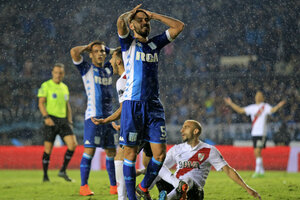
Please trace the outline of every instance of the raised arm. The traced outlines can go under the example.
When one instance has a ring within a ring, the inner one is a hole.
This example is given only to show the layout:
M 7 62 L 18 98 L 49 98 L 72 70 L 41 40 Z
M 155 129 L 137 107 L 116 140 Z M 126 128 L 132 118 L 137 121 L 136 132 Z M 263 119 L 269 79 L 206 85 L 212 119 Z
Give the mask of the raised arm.
M 281 101 L 275 106 L 271 109 L 271 112 L 274 113 L 278 111 L 278 109 L 282 107 L 286 102 L 284 99 L 283 101 Z
M 174 39 L 181 33 L 184 28 L 184 23 L 181 21 L 168 16 L 167 16 L 152 12 L 142 9 L 140 9 L 146 12 L 150 19 L 157 20 L 161 22 L 170 27 L 168 30 L 169 30 L 170 35 L 172 39 Z
M 225 103 L 231 107 L 232 109 L 241 114 L 245 114 L 245 109 L 232 102 L 231 98 L 224 98 Z
M 252 196 L 256 198 L 261 199 L 260 195 L 253 189 L 245 183 L 238 173 L 237 172 L 237 171 L 228 165 L 226 165 L 222 168 L 225 173 L 226 173 L 228 177 L 238 184 L 243 188 Z
M 73 47 L 70 51 L 71 56 L 72 58 L 75 62 L 79 62 L 81 59 L 81 54 L 86 51 L 89 52 L 91 49 L 91 47 L 94 42 L 89 43 L 91 44 L 79 46 Z
M 124 36 L 128 34 L 129 31 L 128 24 L 129 17 L 136 12 L 138 8 L 140 8 L 142 4 L 140 4 L 133 9 L 132 10 L 122 14 L 123 15 L 120 15 L 117 21 L 117 27 L 118 33 L 120 36 Z

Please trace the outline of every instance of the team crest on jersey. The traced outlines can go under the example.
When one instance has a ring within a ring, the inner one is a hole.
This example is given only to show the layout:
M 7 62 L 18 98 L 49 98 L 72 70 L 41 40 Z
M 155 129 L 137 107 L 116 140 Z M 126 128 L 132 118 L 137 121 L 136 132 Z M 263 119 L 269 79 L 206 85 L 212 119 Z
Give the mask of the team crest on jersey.
M 147 45 L 153 50 L 154 50 L 158 47 L 152 42 L 151 42 Z
M 205 155 L 204 153 L 198 153 L 198 160 L 201 161 L 204 159 Z
M 53 93 L 52 96 L 54 99 L 57 98 L 57 94 L 55 93 Z

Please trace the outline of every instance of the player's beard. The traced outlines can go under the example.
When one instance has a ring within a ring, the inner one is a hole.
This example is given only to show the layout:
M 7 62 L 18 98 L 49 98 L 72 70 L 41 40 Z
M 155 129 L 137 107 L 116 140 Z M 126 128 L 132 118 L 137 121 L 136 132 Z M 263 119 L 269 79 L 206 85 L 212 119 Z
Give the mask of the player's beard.
M 149 34 L 151 29 L 150 26 L 151 25 L 145 25 L 145 26 L 141 28 L 136 28 L 135 26 L 135 30 L 138 35 L 140 35 L 145 38 L 148 37 Z M 145 27 L 146 27 L 148 28 L 144 31 L 141 30 Z
M 184 137 L 186 138 L 182 138 L 183 142 L 188 142 L 189 141 L 188 137 Z

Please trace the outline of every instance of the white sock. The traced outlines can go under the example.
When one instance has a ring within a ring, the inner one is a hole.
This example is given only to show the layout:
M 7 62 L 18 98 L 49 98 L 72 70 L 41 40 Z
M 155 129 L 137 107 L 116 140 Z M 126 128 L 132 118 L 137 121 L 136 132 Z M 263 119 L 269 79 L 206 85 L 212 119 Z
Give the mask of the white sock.
M 260 161 L 261 163 L 260 158 L 261 157 L 257 157 L 256 159 L 256 163 L 255 172 L 258 173 L 259 173 L 260 169 Z
M 262 157 L 259 157 L 259 172 L 260 174 L 264 174 L 263 160 Z
M 118 196 L 118 200 L 125 200 L 127 199 L 127 195 L 125 182 L 123 172 L 123 161 L 119 160 L 116 160 L 114 161 L 115 165 L 115 171 L 117 186 Z
M 256 160 L 256 173 L 264 174 L 263 161 L 262 157 L 257 157 Z
M 159 172 L 159 176 L 164 180 L 170 184 L 172 184 L 174 188 L 177 188 L 179 184 L 179 179 L 177 179 L 173 173 L 166 167 L 163 165 Z

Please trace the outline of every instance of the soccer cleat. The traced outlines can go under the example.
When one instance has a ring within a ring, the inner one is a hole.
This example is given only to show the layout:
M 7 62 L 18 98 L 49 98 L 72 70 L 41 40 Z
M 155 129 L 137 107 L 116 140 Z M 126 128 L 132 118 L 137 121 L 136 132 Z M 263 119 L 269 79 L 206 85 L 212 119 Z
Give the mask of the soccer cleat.
M 94 195 L 94 192 L 92 192 L 87 184 L 85 185 L 80 187 L 80 193 L 79 194 L 83 196 L 87 196 Z
M 49 176 L 44 176 L 43 178 L 43 182 L 50 182 L 49 178 L 47 177 Z
M 118 194 L 117 189 L 117 185 L 115 186 L 110 186 L 110 194 Z
M 179 194 L 180 200 L 187 200 L 187 196 L 188 186 L 184 181 L 180 181 L 178 187 L 176 189 L 177 194 Z
M 159 193 L 159 199 L 157 200 L 166 200 L 167 198 L 167 191 L 163 190 Z
M 142 191 L 142 190 L 139 185 L 136 187 L 136 196 L 138 200 L 143 200 L 141 199 L 146 200 L 152 200 L 152 199 L 150 195 L 148 190 L 147 192 Z
M 72 182 L 72 179 L 68 177 L 68 176 L 65 171 L 60 171 L 58 175 L 60 177 L 64 178 L 66 181 L 71 182 Z

